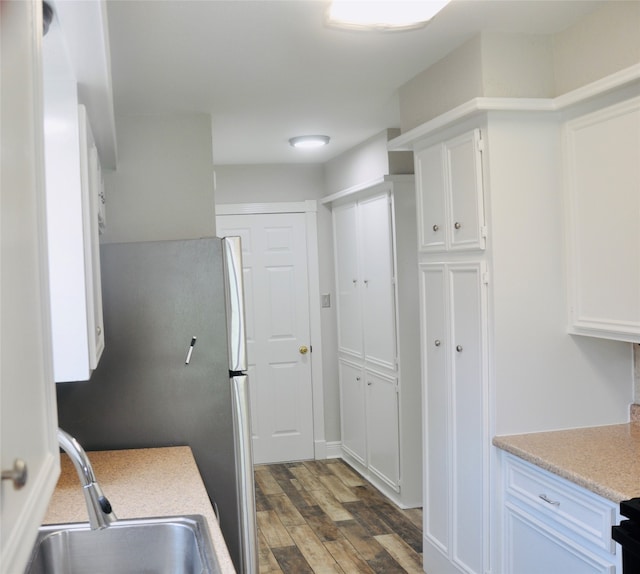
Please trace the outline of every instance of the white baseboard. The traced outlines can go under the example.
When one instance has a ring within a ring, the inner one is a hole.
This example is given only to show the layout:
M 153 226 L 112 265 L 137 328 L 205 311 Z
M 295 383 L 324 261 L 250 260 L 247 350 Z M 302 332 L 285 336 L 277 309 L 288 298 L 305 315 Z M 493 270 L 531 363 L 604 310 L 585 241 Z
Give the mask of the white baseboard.
M 326 442 L 325 446 L 326 458 L 341 458 L 342 456 L 341 441 L 333 441 L 331 442 Z

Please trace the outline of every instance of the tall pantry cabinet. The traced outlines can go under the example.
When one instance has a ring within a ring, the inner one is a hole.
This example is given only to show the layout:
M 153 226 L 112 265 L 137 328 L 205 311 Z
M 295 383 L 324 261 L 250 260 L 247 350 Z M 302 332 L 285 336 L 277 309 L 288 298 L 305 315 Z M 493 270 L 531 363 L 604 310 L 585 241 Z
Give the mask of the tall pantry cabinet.
M 505 574 L 500 563 L 502 541 L 501 460 L 491 442 L 493 436 L 626 422 L 629 416 L 631 351 L 629 344 L 569 335 L 563 189 L 562 115 L 552 108 L 542 112 L 538 103 L 494 100 L 473 102 L 455 112 L 422 125 L 390 142 L 390 149 L 414 149 L 417 201 L 419 281 L 424 427 L 424 568 L 426 572 L 480 574 L 491 571 Z
M 486 328 L 486 262 L 483 255 L 486 233 L 484 206 L 482 158 L 483 142 L 480 129 L 474 129 L 420 150 L 415 153 L 420 261 L 420 294 L 425 412 L 425 435 L 424 556 L 431 572 L 456 572 L 450 561 L 464 571 L 481 573 L 487 550 L 483 533 L 486 517 L 484 506 L 487 499 L 488 477 L 485 448 L 488 438 L 486 399 L 487 393 Z
M 336 279 L 342 443 L 342 457 L 402 507 L 421 506 L 421 391 L 418 342 L 419 330 L 415 304 L 417 296 L 415 196 L 413 176 L 386 176 L 379 183 L 329 197 L 324 201 L 331 203 L 333 218 Z

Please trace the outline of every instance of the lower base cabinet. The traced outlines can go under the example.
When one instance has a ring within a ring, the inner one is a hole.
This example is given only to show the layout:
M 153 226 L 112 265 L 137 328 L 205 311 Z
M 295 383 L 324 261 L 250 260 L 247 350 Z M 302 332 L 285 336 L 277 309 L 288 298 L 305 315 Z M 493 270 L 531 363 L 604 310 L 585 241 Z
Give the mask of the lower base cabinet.
M 502 572 L 508 574 L 621 574 L 621 553 L 611 538 L 611 528 L 618 520 L 617 505 L 568 481 L 504 452 L 503 465 L 504 506 L 503 513 L 504 550 Z
M 400 479 L 400 460 L 398 398 L 398 387 L 396 378 L 372 371 L 358 364 L 341 360 L 340 365 L 342 444 L 343 453 L 347 461 L 356 465 L 358 470 L 367 475 L 378 485 L 399 493 Z

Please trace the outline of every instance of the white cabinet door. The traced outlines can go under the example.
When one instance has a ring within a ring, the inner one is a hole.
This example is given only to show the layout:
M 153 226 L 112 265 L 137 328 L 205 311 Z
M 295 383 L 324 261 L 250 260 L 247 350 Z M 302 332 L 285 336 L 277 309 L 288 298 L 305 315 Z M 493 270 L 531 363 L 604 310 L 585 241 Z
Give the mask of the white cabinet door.
M 416 182 L 418 190 L 417 199 L 419 224 L 418 229 L 420 251 L 446 251 L 446 222 L 444 164 L 442 145 L 439 144 L 415 153 L 415 161 Z
M 351 203 L 333 208 L 334 237 L 337 283 L 337 306 L 339 318 L 338 325 L 338 340 L 339 350 L 359 358 L 363 356 L 362 311 L 360 296 L 360 272 L 358 260 L 358 227 L 357 204 Z
M 448 349 L 449 333 L 447 303 L 447 283 L 444 265 L 438 264 L 422 265 L 420 274 L 423 317 L 422 323 L 424 418 L 425 422 L 424 443 L 425 448 L 424 473 L 424 536 L 435 546 L 445 553 L 449 552 L 450 510 L 450 455 L 451 447 L 449 393 L 450 363 Z
M 486 406 L 485 339 L 485 298 L 482 280 L 482 263 L 435 263 L 421 265 L 422 326 L 423 346 L 425 354 L 423 387 L 425 398 L 425 497 L 424 530 L 426 542 L 449 557 L 451 564 L 455 564 L 465 572 L 482 573 L 488 556 L 487 544 L 483 535 L 486 514 L 484 505 L 488 492 L 484 447 L 488 442 Z M 425 567 L 435 568 L 428 563 L 430 553 L 425 551 Z
M 450 140 L 416 152 L 415 159 L 418 200 L 418 217 L 419 249 L 423 252 L 478 250 L 484 249 L 486 232 L 485 221 L 482 171 L 481 138 L 480 130 L 476 129 Z
M 452 516 L 453 530 L 452 551 L 454 561 L 464 567 L 470 572 L 484 573 L 483 561 L 485 540 L 482 534 L 485 526 L 483 505 L 488 492 L 484 450 L 489 441 L 486 429 L 486 391 L 484 367 L 484 308 L 480 264 L 449 264 L 450 319 L 452 328 L 449 348 L 452 355 L 451 389 L 452 443 Z
M 342 448 L 362 465 L 366 465 L 366 407 L 364 387 L 365 383 L 362 368 L 346 361 L 339 360 L 340 393 L 342 440 Z
M 29 555 L 59 474 L 59 459 L 56 435 L 56 406 L 51 359 L 46 256 L 44 178 L 40 72 L 40 48 L 42 25 L 40 4 L 35 2 L 5 2 L 0 11 L 0 138 L 2 142 L 0 196 L 0 313 L 1 317 L 0 350 L 0 466 L 3 471 L 12 469 L 15 459 L 21 459 L 27 464 L 28 478 L 24 488 L 16 489 L 9 479 L 0 483 L 0 571 L 9 573 L 22 572 Z
M 374 373 L 369 371 L 365 371 L 366 386 L 368 464 L 369 470 L 374 473 L 394 490 L 399 491 L 399 433 L 398 408 L 398 394 L 397 379 Z
M 362 330 L 364 338 L 365 362 L 392 370 L 396 368 L 396 336 L 393 245 L 393 238 L 389 194 L 383 194 L 361 201 L 358 205 L 359 212 L 360 244 L 362 279 L 360 283 L 362 294 Z
M 570 121 L 565 127 L 565 161 L 568 199 L 570 332 L 640 343 L 640 97 Z
M 450 203 L 448 222 L 449 238 L 449 249 L 454 250 L 484 249 L 484 206 L 482 180 L 482 163 L 480 149 L 480 131 L 476 129 L 472 131 L 445 143 L 444 148 L 447 179 L 448 198 Z

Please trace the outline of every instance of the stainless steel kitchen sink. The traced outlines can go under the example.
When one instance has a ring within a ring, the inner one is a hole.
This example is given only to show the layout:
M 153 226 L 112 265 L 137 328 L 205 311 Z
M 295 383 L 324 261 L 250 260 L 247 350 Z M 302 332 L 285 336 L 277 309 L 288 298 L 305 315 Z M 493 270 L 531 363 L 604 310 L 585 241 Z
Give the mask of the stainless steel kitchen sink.
M 31 558 L 25 574 L 141 574 L 171 573 L 176 574 L 220 574 L 220 569 L 212 545 L 208 528 L 204 517 L 199 515 L 190 515 L 177 517 L 119 520 L 104 529 L 92 530 L 88 523 L 78 523 L 44 526 L 40 528 Z

